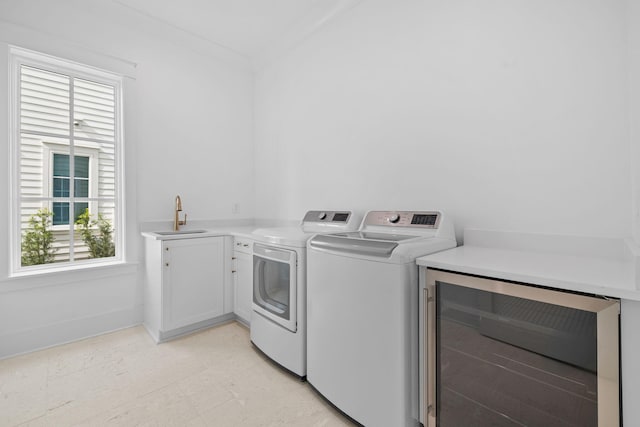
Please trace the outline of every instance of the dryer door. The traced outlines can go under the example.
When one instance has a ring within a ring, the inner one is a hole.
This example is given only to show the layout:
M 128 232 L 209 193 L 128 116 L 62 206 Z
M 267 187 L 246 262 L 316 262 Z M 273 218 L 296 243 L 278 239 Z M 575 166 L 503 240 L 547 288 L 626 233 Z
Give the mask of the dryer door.
M 295 251 L 255 244 L 254 246 L 253 265 L 254 272 L 253 277 L 253 310 L 295 333 L 297 328 L 296 315 L 296 255 Z

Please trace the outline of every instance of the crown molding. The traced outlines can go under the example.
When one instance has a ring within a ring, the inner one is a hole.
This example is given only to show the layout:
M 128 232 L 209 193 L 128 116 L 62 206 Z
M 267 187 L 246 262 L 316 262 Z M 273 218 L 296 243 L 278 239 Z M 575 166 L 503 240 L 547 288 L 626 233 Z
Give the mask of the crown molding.
M 278 58 L 283 56 L 293 49 L 300 45 L 305 40 L 325 26 L 329 22 L 348 11 L 354 8 L 365 0 L 332 0 L 333 4 L 328 7 L 326 1 L 321 5 L 317 4 L 314 8 L 295 24 L 284 32 L 275 40 L 263 49 L 252 56 L 251 59 L 254 71 L 260 70 Z

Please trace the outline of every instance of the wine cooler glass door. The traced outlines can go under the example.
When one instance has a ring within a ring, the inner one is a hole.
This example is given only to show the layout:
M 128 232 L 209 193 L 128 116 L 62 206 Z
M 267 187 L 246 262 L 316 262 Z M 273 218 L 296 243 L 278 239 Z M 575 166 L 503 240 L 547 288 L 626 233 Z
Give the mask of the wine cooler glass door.
M 428 426 L 452 427 L 464 425 L 491 426 L 604 426 L 619 425 L 619 362 L 618 355 L 619 301 L 606 299 L 463 275 L 430 270 L 427 274 L 426 351 L 428 361 L 425 400 Z

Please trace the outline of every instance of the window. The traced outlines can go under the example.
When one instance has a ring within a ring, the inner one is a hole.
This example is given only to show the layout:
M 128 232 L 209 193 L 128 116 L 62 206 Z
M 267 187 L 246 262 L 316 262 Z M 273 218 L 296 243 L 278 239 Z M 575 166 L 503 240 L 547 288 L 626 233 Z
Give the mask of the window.
M 70 162 L 69 155 L 61 154 L 53 154 L 53 198 L 66 198 L 70 197 L 70 181 L 73 176 L 74 182 L 74 196 L 82 200 L 89 197 L 89 157 L 81 156 L 74 156 L 74 175 L 70 174 Z M 53 202 L 53 225 L 69 225 L 69 211 L 70 206 L 69 202 Z M 75 202 L 74 209 L 73 222 L 77 221 L 82 213 L 88 209 L 88 202 Z
M 122 82 L 119 76 L 75 63 L 13 47 L 10 51 L 12 77 L 11 81 L 12 141 L 12 264 L 14 273 L 32 270 L 64 269 L 77 264 L 91 265 L 122 260 L 122 180 L 121 153 L 122 149 L 120 104 Z

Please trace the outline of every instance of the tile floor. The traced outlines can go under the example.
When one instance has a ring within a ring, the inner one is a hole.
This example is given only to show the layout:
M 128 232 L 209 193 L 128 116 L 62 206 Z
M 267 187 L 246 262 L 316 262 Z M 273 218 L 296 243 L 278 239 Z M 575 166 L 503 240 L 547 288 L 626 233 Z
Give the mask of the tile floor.
M 142 327 L 136 327 L 37 352 L 0 361 L 0 426 L 279 426 L 352 426 L 350 422 L 317 395 L 309 386 L 274 365 L 250 345 L 248 329 L 234 322 L 156 346 Z

